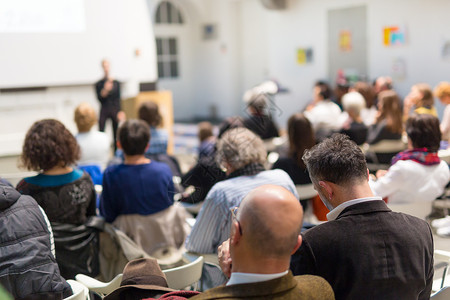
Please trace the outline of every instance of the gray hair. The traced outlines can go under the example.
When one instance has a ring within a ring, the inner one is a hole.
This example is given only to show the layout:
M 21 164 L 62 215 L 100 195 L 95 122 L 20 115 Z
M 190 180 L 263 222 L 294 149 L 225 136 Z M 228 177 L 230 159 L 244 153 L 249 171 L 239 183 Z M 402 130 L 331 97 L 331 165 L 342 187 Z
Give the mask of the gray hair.
M 358 115 L 359 115 L 361 110 L 366 107 L 366 102 L 364 98 L 360 93 L 355 91 L 356 92 L 350 92 L 344 95 L 342 99 L 342 104 L 345 111 L 352 111 Z
M 267 153 L 262 140 L 252 132 L 246 128 L 235 128 L 229 130 L 223 134 L 222 138 L 219 141 L 217 147 L 217 154 L 216 159 L 219 164 L 225 162 L 231 166 L 235 171 L 251 163 L 256 163 L 265 164 Z

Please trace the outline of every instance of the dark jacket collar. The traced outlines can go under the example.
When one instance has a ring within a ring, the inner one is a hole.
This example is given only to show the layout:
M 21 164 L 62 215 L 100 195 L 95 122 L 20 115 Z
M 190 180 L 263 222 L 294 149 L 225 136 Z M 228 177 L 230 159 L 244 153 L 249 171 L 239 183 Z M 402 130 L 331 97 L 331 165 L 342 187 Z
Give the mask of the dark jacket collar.
M 391 212 L 392 210 L 388 207 L 384 201 L 378 201 L 369 201 L 356 204 L 346 207 L 339 215 L 336 219 L 337 220 L 343 217 L 349 216 L 352 215 L 356 215 L 372 213 L 377 212 Z

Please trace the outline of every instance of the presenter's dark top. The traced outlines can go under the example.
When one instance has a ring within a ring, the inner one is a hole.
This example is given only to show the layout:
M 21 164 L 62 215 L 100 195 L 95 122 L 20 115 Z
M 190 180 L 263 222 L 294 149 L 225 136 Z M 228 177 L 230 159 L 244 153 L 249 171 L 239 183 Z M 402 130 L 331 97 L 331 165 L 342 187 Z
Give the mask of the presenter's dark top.
M 104 86 L 106 81 L 107 81 L 105 77 L 95 84 L 95 86 L 97 97 L 101 104 L 103 109 L 107 108 L 108 109 L 113 109 L 117 111 L 121 110 L 120 109 L 120 99 L 121 95 L 120 88 L 120 84 L 117 80 L 113 80 L 113 87 L 106 97 L 102 97 L 101 92 Z

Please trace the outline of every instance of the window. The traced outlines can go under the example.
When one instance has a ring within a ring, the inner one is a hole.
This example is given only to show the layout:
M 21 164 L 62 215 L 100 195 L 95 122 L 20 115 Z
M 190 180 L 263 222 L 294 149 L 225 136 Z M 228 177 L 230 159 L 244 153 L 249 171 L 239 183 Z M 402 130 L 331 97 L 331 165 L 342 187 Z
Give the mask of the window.
M 170 2 L 168 1 L 162 1 L 159 5 L 156 12 L 156 24 L 182 24 L 184 23 L 183 18 L 180 11 Z
M 177 40 L 174 38 L 156 38 L 157 53 L 158 67 L 158 74 L 159 78 L 174 78 L 178 77 L 178 70 L 177 47 Z

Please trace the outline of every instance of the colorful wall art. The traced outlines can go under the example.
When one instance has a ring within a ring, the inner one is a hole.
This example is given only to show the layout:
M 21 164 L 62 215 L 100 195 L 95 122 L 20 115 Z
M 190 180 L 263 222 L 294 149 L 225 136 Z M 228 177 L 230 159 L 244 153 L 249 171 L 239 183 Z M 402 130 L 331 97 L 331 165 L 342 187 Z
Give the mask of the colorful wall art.
M 383 44 L 386 46 L 391 46 L 404 45 L 406 42 L 406 31 L 404 27 L 400 26 L 389 26 L 383 28 Z

